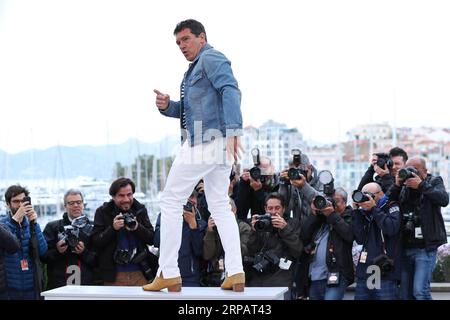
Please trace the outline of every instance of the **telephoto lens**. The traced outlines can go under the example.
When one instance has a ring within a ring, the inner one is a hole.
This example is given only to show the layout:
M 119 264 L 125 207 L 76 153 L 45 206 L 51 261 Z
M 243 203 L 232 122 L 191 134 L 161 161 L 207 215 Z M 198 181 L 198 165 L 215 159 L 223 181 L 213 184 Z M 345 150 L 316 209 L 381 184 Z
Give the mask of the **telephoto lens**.
M 358 203 L 365 202 L 369 200 L 369 197 L 364 193 L 358 190 L 354 190 L 353 195 L 352 193 L 352 198 L 354 202 Z
M 313 203 L 317 210 L 322 210 L 328 206 L 328 202 L 327 200 L 324 196 L 318 195 L 314 198 Z

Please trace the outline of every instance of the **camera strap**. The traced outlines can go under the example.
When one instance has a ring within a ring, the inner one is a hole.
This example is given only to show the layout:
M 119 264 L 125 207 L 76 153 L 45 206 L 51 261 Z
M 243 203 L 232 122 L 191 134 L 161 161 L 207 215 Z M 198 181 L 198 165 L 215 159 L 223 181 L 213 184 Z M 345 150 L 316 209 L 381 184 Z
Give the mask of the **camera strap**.
M 367 258 L 367 254 L 366 249 L 367 244 L 371 228 L 372 227 L 373 217 L 367 218 L 366 216 L 363 218 L 369 221 L 368 225 L 364 226 L 365 230 L 367 227 L 367 230 L 365 238 L 363 242 L 363 245 L 360 252 L 358 259 L 357 265 L 358 267 L 359 263 L 365 263 Z
M 386 247 L 383 233 L 381 229 L 380 230 L 381 237 L 382 243 L 382 245 L 383 253 L 387 255 Z
M 337 269 L 337 261 L 336 257 L 334 253 L 334 248 L 333 244 L 330 244 L 329 248 L 329 252 L 331 257 L 331 269 L 334 271 L 338 270 Z M 331 237 L 330 235 L 329 240 L 330 242 Z

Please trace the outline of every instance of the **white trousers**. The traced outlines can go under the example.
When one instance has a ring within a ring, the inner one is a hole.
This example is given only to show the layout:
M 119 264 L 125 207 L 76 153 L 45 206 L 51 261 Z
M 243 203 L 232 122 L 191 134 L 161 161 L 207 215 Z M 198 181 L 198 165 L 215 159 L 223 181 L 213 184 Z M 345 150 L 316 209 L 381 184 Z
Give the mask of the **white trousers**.
M 182 214 L 182 207 L 187 201 L 198 182 L 203 178 L 204 182 L 204 190 L 209 210 L 216 224 L 225 253 L 225 267 L 228 276 L 243 272 L 239 231 L 235 217 L 231 210 L 228 194 L 229 177 L 231 170 L 232 161 L 226 158 L 225 146 L 226 138 L 220 138 L 210 142 L 191 147 L 187 141 L 182 146 L 171 167 L 160 202 L 161 212 L 159 262 L 158 277 L 162 272 L 165 279 L 181 276 L 178 266 L 178 252 L 181 244 L 183 219 Z

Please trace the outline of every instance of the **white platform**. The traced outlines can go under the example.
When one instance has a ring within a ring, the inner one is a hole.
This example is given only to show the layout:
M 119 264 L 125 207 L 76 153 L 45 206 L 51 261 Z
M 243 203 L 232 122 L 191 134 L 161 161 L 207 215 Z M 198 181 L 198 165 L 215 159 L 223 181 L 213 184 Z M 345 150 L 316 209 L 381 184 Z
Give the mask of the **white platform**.
M 285 292 L 289 289 L 285 287 L 246 287 L 244 292 L 240 293 L 229 290 L 223 290 L 218 287 L 183 287 L 181 292 L 177 293 L 170 293 L 166 290 L 155 292 L 144 291 L 142 287 L 132 286 L 79 286 L 71 285 L 43 292 L 41 295 L 47 300 L 283 300 Z

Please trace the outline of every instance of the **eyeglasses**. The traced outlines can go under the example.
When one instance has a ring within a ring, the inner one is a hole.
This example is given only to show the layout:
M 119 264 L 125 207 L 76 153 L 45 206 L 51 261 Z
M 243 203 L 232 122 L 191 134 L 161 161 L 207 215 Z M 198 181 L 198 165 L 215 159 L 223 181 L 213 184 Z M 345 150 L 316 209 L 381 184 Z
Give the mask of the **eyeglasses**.
M 22 199 L 23 200 L 15 199 L 10 201 L 12 202 L 10 203 L 17 204 L 27 202 L 26 200 Z
M 83 201 L 82 200 L 79 200 L 75 201 L 69 201 L 68 200 L 67 205 L 71 206 L 78 205 L 82 205 L 83 203 Z

